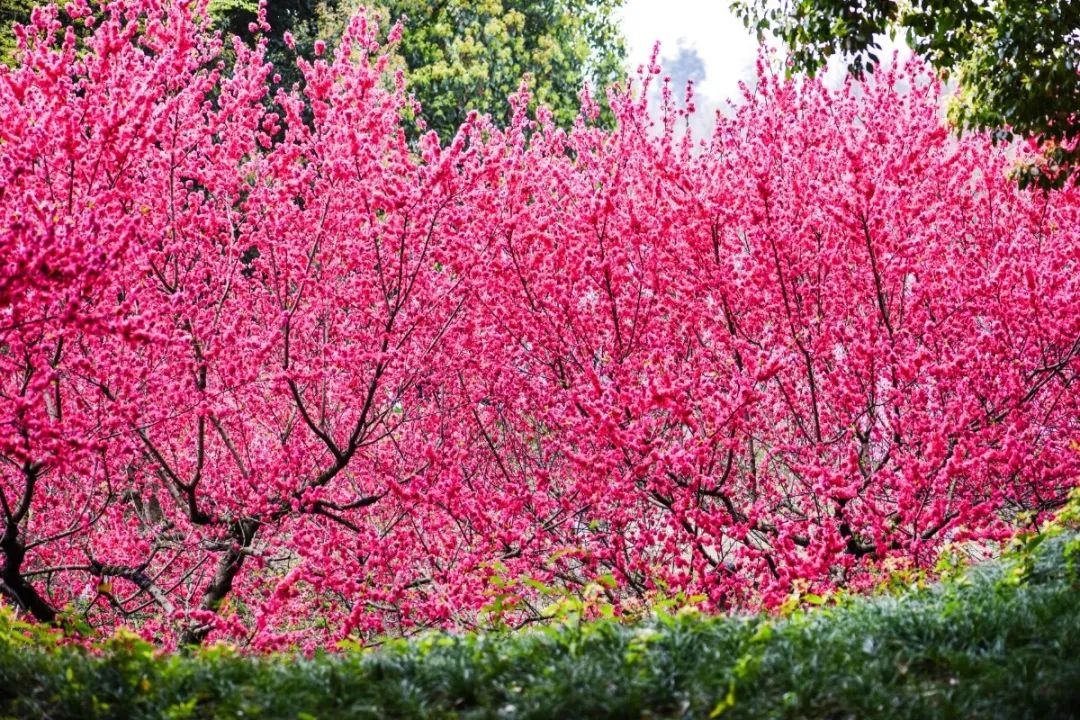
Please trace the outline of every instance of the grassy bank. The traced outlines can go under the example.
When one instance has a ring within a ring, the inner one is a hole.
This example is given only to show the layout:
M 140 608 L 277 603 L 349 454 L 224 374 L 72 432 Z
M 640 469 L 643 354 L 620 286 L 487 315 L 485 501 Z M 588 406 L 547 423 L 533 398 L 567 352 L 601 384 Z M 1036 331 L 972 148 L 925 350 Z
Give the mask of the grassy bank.
M 157 656 L 149 646 L 131 638 L 115 637 L 98 652 L 59 646 L 44 633 L 15 622 L 10 613 L 0 614 L 0 718 L 297 718 L 436 717 L 515 718 L 640 717 L 809 718 L 1080 718 L 1080 539 L 1072 532 L 1025 545 L 1005 560 L 973 568 L 937 585 L 839 602 L 777 618 L 708 618 L 692 613 L 662 614 L 646 624 L 626 625 L 610 621 L 579 623 L 570 618 L 561 625 L 511 633 L 457 636 L 433 635 L 367 652 L 355 651 L 321 658 L 243 657 L 226 648 L 211 648 L 194 655 Z

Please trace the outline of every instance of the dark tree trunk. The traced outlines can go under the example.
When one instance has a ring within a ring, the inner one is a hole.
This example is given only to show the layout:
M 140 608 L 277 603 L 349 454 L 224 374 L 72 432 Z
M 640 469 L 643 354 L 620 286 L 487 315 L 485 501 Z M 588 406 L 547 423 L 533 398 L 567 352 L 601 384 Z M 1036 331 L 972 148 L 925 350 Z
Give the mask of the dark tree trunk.
M 19 537 L 19 528 L 16 522 L 8 521 L 3 536 L 0 540 L 0 550 L 3 554 L 4 565 L 0 573 L 0 593 L 7 597 L 19 608 L 30 613 L 38 622 L 53 623 L 57 620 L 57 612 L 21 574 L 21 567 L 25 557 L 25 547 Z
M 213 577 L 203 593 L 199 606 L 201 610 L 216 612 L 222 602 L 232 590 L 234 579 L 241 569 L 246 555 L 246 551 L 253 541 L 258 527 L 257 521 L 250 519 L 243 519 L 234 523 L 230 536 L 235 545 L 224 551 L 219 560 Z M 181 635 L 180 645 L 199 645 L 204 642 L 212 628 L 204 623 L 187 627 Z

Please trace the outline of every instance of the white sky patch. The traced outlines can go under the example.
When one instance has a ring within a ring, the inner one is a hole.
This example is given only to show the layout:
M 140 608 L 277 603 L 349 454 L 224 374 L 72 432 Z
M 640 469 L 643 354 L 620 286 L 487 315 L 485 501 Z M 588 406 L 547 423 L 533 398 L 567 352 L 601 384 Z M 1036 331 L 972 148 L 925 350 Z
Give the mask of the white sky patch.
M 695 124 L 701 129 L 710 127 L 714 109 L 729 109 L 729 103 L 738 104 L 741 100 L 739 81 L 754 87 L 756 76 L 755 66 L 758 50 L 757 39 L 729 9 L 729 0 L 625 0 L 619 16 L 627 45 L 628 66 L 632 73 L 641 64 L 647 63 L 655 43 L 661 43 L 661 63 L 665 73 L 672 77 L 677 98 L 681 96 L 687 73 L 694 76 L 698 110 Z M 825 81 L 828 86 L 839 87 L 846 75 L 844 64 L 839 58 L 832 58 L 826 72 Z M 911 54 L 901 39 L 894 43 L 881 36 L 882 51 L 878 55 L 887 64 L 894 50 L 899 50 L 901 61 Z
M 655 42 L 661 42 L 661 56 L 671 60 L 677 57 L 681 48 L 695 52 L 704 65 L 704 79 L 696 84 L 697 91 L 716 105 L 739 97 L 738 81 L 753 82 L 757 52 L 757 40 L 730 11 L 726 0 L 627 0 L 621 11 L 622 28 L 627 41 L 628 59 L 631 70 L 647 62 Z

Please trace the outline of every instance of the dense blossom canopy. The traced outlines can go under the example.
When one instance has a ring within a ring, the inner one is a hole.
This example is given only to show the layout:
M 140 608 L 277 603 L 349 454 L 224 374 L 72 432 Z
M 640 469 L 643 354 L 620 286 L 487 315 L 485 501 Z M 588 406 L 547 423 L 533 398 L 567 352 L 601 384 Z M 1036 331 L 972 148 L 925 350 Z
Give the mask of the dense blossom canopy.
M 261 49 L 234 44 L 235 65 L 221 63 L 222 37 L 208 32 L 203 5 L 165 0 L 118 0 L 94 9 L 83 1 L 39 10 L 20 36 L 22 63 L 0 71 L 0 585 L 5 600 L 41 620 L 131 626 L 166 644 L 226 638 L 259 648 L 327 646 L 342 638 L 499 620 L 518 623 L 541 617 L 550 592 L 601 588 L 617 613 L 681 591 L 712 609 L 776 605 L 797 587 L 816 592 L 870 585 L 884 563 L 932 564 L 943 544 L 993 539 L 1057 509 L 1080 469 L 1076 375 L 1080 365 L 1080 194 L 1021 192 L 1005 178 L 1011 159 L 980 135 L 954 139 L 940 125 L 937 84 L 914 64 L 838 91 L 761 72 L 756 90 L 703 141 L 679 130 L 688 111 L 665 89 L 663 108 L 649 113 L 644 85 L 661 81 L 651 64 L 609 98 L 618 126 L 602 129 L 590 95 L 572 132 L 556 129 L 545 110 L 529 118 L 524 90 L 507 128 L 473 115 L 447 146 L 431 135 L 411 146 L 399 121 L 409 101 L 402 75 L 388 72 L 377 29 L 357 15 L 333 56 L 298 61 L 305 85 L 280 90 Z

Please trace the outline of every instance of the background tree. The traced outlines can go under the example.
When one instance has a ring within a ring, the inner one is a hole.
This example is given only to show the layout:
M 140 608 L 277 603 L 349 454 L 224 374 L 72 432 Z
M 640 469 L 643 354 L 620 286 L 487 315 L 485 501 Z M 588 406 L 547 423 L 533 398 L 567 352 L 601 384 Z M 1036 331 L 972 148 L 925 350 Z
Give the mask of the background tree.
M 404 18 L 406 27 L 392 63 L 407 66 L 409 90 L 421 103 L 425 125 L 445 139 L 453 135 L 471 110 L 491 114 L 503 124 L 512 112 L 505 98 L 517 90 L 523 77 L 528 74 L 535 101 L 551 108 L 559 125 L 568 126 L 577 114 L 580 90 L 587 83 L 599 92 L 621 77 L 626 50 L 614 15 L 623 0 L 448 0 L 436 3 L 425 0 L 268 0 L 265 15 L 271 30 L 265 32 L 265 53 L 286 88 L 304 78 L 296 63 L 297 55 L 312 58 L 317 40 L 332 48 L 353 14 L 363 5 L 379 18 L 385 32 L 393 22 Z M 262 32 L 255 23 L 259 10 L 258 0 L 213 0 L 208 7 L 218 27 L 251 41 Z M 5 63 L 14 61 L 15 39 L 11 22 L 27 23 L 35 0 L 1 0 L 0 52 Z M 284 40 L 286 32 L 293 37 L 290 44 Z
M 34 0 L 0 0 L 0 62 L 9 63 L 13 60 L 13 54 L 16 47 L 15 36 L 12 30 L 13 23 L 24 23 L 29 19 L 30 13 L 35 4 Z
M 37 5 L 47 4 L 45 0 L 0 0 L 0 62 L 11 65 L 16 62 L 16 36 L 13 25 L 17 23 L 24 25 L 29 22 L 32 10 Z M 217 23 L 233 34 L 249 35 L 248 25 L 257 19 L 259 0 L 211 0 L 208 4 L 208 11 Z M 283 3 L 276 2 L 269 5 L 273 10 L 272 19 L 275 27 L 282 27 L 303 33 L 309 22 L 313 28 L 316 16 L 314 9 L 315 3 L 307 3 L 302 0 L 290 0 Z M 284 47 L 278 32 L 277 45 Z
M 352 14 L 363 5 L 376 12 L 385 27 L 402 18 L 406 29 L 395 51 L 408 71 L 408 89 L 422 104 L 425 124 L 446 140 L 456 132 L 470 110 L 492 114 L 500 124 L 508 120 L 512 111 L 505 98 L 517 90 L 523 76 L 529 74 L 534 100 L 551 108 L 559 125 L 568 126 L 578 112 L 580 91 L 586 82 L 601 90 L 621 76 L 626 49 L 614 15 L 622 0 L 445 0 L 437 3 L 424 0 L 379 0 L 375 3 L 358 0 L 292 0 L 267 4 L 267 16 L 270 27 L 267 54 L 287 84 L 300 77 L 295 69 L 295 53 L 310 57 L 317 39 L 333 45 Z M 258 4 L 239 2 L 223 13 L 228 30 L 246 36 Z M 281 38 L 286 30 L 294 36 L 296 53 L 286 48 Z
M 296 63 L 297 53 L 310 59 L 314 53 L 314 44 L 324 33 L 320 32 L 328 17 L 339 17 L 337 10 L 342 0 L 267 0 L 265 15 L 271 30 L 265 32 L 265 58 L 273 64 L 285 87 L 302 80 L 303 76 Z M 210 4 L 210 10 L 218 26 L 228 33 L 242 37 L 251 42 L 255 41 L 255 36 L 263 32 L 255 22 L 259 12 L 259 0 L 213 0 Z M 348 15 L 341 15 L 339 23 L 334 24 L 335 38 L 340 38 L 348 19 Z M 293 37 L 292 48 L 285 40 L 286 32 Z
M 409 71 L 409 87 L 422 104 L 424 120 L 444 138 L 456 131 L 471 109 L 490 114 L 501 124 L 509 120 L 512 111 L 505 99 L 516 91 L 523 75 L 530 74 L 533 99 L 551 109 L 558 124 L 568 126 L 578 112 L 580 91 L 586 82 L 601 90 L 620 78 L 625 51 L 614 13 L 622 0 L 451 0 L 433 3 L 423 0 L 391 0 L 381 5 L 390 18 L 407 17 L 407 27 L 398 50 Z
M 834 53 L 846 56 L 851 70 L 858 75 L 871 70 L 880 62 L 880 36 L 903 34 L 908 44 L 943 74 L 958 81 L 961 91 L 950 107 L 950 119 L 961 129 L 992 129 L 1000 140 L 1018 135 L 1030 137 L 1045 151 L 1042 159 L 1021 173 L 1022 184 L 1036 179 L 1040 184 L 1064 182 L 1078 158 L 1077 139 L 1080 125 L 1080 5 L 1072 0 L 864 0 L 858 3 L 847 0 L 739 0 L 732 4 L 748 26 L 775 34 L 789 46 L 794 70 L 814 73 Z

